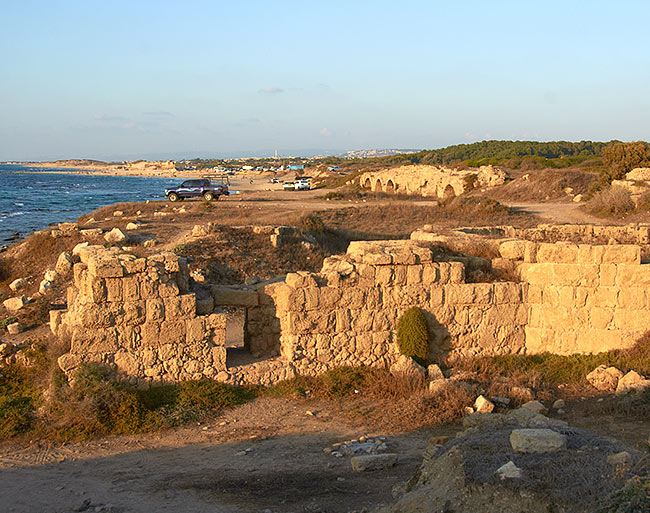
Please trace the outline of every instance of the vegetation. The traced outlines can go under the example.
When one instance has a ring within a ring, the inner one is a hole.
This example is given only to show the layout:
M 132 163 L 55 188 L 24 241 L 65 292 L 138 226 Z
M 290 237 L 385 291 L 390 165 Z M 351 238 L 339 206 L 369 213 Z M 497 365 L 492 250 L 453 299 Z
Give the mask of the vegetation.
M 618 142 L 603 148 L 602 157 L 610 179 L 620 179 L 624 177 L 626 173 L 637 167 L 650 166 L 650 144 L 642 141 L 635 141 L 637 142 L 625 143 Z
M 397 332 L 397 338 L 400 351 L 402 354 L 410 357 L 422 364 L 426 363 L 428 356 L 428 350 L 429 334 L 426 316 L 420 308 L 416 307 L 412 307 L 405 312 L 398 321 Z
M 309 214 L 301 219 L 300 224 L 301 229 L 307 232 L 314 233 L 322 233 L 325 228 L 322 218 L 317 215 L 313 214 Z
M 633 202 L 629 191 L 621 187 L 611 187 L 611 186 L 594 193 L 592 198 L 587 205 L 587 210 L 592 214 L 601 217 L 621 217 L 635 211 L 635 203 Z

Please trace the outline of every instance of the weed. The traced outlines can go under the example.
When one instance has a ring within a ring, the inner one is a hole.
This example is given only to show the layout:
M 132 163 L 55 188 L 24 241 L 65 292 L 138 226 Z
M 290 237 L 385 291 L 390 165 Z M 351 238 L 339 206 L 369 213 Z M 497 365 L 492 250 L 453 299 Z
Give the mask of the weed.
M 302 229 L 308 232 L 315 233 L 322 233 L 325 228 L 323 220 L 318 216 L 314 214 L 309 214 L 301 219 L 300 224 Z
M 630 213 L 635 209 L 635 205 L 631 198 L 629 191 L 621 187 L 612 186 L 595 193 L 593 197 L 588 203 L 586 209 L 593 215 L 604 217 L 622 217 Z
M 17 320 L 17 318 L 13 317 L 9 317 L 0 321 L 0 328 L 5 328 L 9 325 L 15 323 Z
M 604 502 L 600 509 L 596 513 L 634 513 L 646 511 L 650 511 L 650 478 L 646 476 L 642 478 L 637 476 L 628 481 L 623 488 L 612 493 Z
M 195 381 L 189 381 L 183 382 L 178 385 L 179 388 L 177 402 L 177 407 L 182 408 L 217 409 L 229 406 L 233 406 L 245 403 L 254 397 L 255 393 L 253 389 L 241 387 L 235 387 L 207 379 Z
M 187 252 L 187 248 L 184 244 L 180 244 L 172 248 L 172 253 L 173 252 L 178 255 L 182 255 Z

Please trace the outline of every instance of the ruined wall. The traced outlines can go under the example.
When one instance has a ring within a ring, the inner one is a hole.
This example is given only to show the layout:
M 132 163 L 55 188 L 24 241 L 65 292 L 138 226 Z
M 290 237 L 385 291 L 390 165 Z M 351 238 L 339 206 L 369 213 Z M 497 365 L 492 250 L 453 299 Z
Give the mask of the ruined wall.
M 69 375 L 83 362 L 96 362 L 113 369 L 118 375 L 129 377 L 133 382 L 172 381 L 215 377 L 226 368 L 225 331 L 225 316 L 216 314 L 197 316 L 196 311 L 196 296 L 188 291 L 188 272 L 185 260 L 171 253 L 141 258 L 96 246 L 87 246 L 78 252 L 79 262 L 74 265 L 74 285 L 68 289 L 68 310 L 51 312 L 51 329 L 56 335 L 71 338 L 71 350 L 59 359 L 59 365 Z
M 504 183 L 506 173 L 491 166 L 483 166 L 477 170 L 460 170 L 437 166 L 413 165 L 362 174 L 360 178 L 360 185 L 375 192 L 383 192 L 421 195 L 427 197 L 443 198 L 457 196 L 465 193 L 470 183 L 480 187 L 490 187 Z

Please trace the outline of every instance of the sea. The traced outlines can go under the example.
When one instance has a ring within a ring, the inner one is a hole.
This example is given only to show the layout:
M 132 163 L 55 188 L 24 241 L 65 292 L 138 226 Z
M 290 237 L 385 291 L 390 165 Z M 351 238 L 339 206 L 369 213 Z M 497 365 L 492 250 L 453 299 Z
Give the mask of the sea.
M 14 240 L 25 237 L 33 232 L 61 222 L 74 222 L 82 215 L 104 206 L 122 202 L 138 202 L 163 199 L 165 189 L 180 182 L 179 178 L 137 177 L 126 177 L 95 175 L 67 174 L 61 171 L 79 171 L 70 169 L 30 168 L 25 165 L 0 165 L 0 245 L 5 245 Z

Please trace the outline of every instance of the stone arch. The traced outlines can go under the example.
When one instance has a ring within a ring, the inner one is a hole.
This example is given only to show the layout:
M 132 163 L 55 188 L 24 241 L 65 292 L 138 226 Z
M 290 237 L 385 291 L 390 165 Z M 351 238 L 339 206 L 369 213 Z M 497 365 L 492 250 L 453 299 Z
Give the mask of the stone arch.
M 443 194 L 443 199 L 452 198 L 456 196 L 456 194 L 452 185 L 448 184 L 444 189 Z
M 373 191 L 382 191 L 383 189 L 383 187 L 380 179 L 377 179 Z
M 385 187 L 384 189 L 386 193 L 394 193 L 397 189 L 392 179 L 389 179 L 386 183 Z
M 371 188 L 372 186 L 371 178 L 369 177 L 367 177 L 363 183 L 363 187 L 366 188 Z

